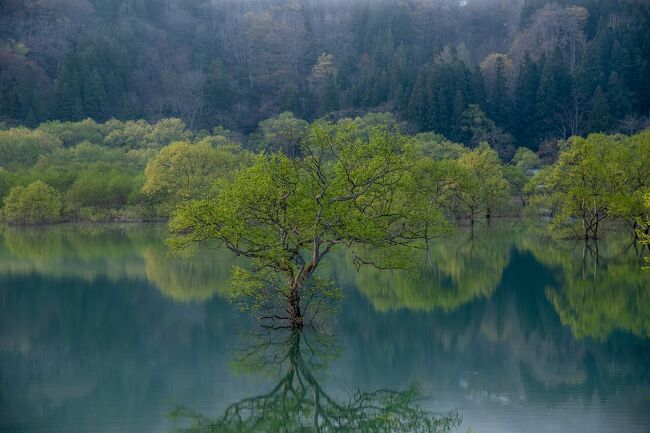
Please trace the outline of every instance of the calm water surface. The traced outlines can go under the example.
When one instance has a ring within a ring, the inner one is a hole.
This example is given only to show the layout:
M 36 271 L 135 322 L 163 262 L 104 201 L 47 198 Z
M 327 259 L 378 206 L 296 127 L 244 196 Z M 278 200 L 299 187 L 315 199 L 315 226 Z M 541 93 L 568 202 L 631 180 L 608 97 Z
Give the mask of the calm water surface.
M 406 390 L 416 385 L 427 398 L 421 404 L 436 412 L 457 411 L 462 415 L 462 432 L 470 427 L 477 432 L 650 432 L 650 272 L 640 272 L 642 251 L 637 250 L 626 235 L 611 236 L 595 246 L 552 241 L 519 224 L 503 224 L 492 228 L 480 227 L 472 238 L 466 231 L 435 243 L 429 256 L 420 258 L 417 272 L 356 271 L 343 256 L 333 256 L 324 270 L 345 290 L 340 310 L 330 322 L 334 336 L 308 367 L 326 394 L 343 402 L 355 393 L 379 389 Z M 194 257 L 169 257 L 161 243 L 165 236 L 163 226 L 64 226 L 35 230 L 0 229 L 0 432 L 168 432 L 185 424 L 169 415 L 179 405 L 214 418 L 235 402 L 270 392 L 284 373 L 281 366 L 262 369 L 241 362 L 241 355 L 251 344 L 250 332 L 258 329 L 224 297 L 233 260 L 220 250 L 204 250 Z

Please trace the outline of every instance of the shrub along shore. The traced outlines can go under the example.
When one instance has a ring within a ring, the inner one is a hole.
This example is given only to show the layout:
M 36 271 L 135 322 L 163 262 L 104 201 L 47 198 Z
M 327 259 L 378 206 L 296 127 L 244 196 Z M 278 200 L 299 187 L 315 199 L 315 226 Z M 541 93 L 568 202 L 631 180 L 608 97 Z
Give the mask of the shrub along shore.
M 525 147 L 518 148 L 510 160 L 502 160 L 488 138 L 471 148 L 448 140 L 439 134 L 428 132 L 411 135 L 401 132 L 410 129 L 389 113 L 373 113 L 360 117 L 329 122 L 320 120 L 310 124 L 287 112 L 261 122 L 255 133 L 245 136 L 218 127 L 210 131 L 191 132 L 179 119 L 163 119 L 156 123 L 112 120 L 100 124 L 90 119 L 77 122 L 46 122 L 35 128 L 0 126 L 0 198 L 3 204 L 0 214 L 5 223 L 15 225 L 37 225 L 66 222 L 148 221 L 166 219 L 180 203 L 198 199 L 209 199 L 218 195 L 220 182 L 233 177 L 238 170 L 251 166 L 259 154 L 283 153 L 298 162 L 303 156 L 302 144 L 323 123 L 348 134 L 349 147 L 377 139 L 377 131 L 396 135 L 405 140 L 416 178 L 420 179 L 419 190 L 444 223 L 468 223 L 500 216 L 541 215 L 549 217 L 549 229 L 563 237 L 598 238 L 603 222 L 620 220 L 642 235 L 646 233 L 650 210 L 650 129 L 630 136 L 597 134 L 557 141 L 550 153 L 546 147 L 543 157 Z

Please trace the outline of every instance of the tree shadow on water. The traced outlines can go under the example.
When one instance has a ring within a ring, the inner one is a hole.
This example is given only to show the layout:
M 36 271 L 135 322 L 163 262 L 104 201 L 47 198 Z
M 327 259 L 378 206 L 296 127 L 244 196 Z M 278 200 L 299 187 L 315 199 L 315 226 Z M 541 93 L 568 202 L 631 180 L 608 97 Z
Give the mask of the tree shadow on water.
M 237 370 L 262 372 L 279 368 L 280 378 L 267 392 L 252 396 L 231 404 L 217 417 L 208 417 L 182 407 L 173 410 L 172 418 L 187 426 L 176 431 L 180 433 L 277 432 L 298 432 L 341 433 L 345 432 L 400 433 L 440 433 L 453 431 L 461 425 L 461 414 L 454 411 L 444 414 L 432 412 L 422 406 L 423 396 L 416 387 L 402 391 L 387 389 L 381 389 L 368 392 L 358 390 L 345 397 L 334 396 L 326 391 L 315 375 L 326 369 L 327 361 L 338 354 L 338 350 L 332 337 L 310 331 L 293 329 L 281 330 L 274 329 L 254 337 L 247 349 L 241 352 L 234 364 Z

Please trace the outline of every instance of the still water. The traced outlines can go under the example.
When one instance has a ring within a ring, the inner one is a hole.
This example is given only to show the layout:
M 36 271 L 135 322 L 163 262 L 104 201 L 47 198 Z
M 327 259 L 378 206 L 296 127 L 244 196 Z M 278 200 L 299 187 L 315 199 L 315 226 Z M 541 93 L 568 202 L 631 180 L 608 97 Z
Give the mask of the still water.
M 517 223 L 463 232 L 434 243 L 428 257 L 418 259 L 417 272 L 356 270 L 343 255 L 331 257 L 324 270 L 344 289 L 339 311 L 328 321 L 328 335 L 321 343 L 304 344 L 296 351 L 290 335 L 256 360 L 245 355 L 259 341 L 259 328 L 227 302 L 225 293 L 233 260 L 221 250 L 201 250 L 193 257 L 170 257 L 162 245 L 165 227 L 142 225 L 98 226 L 66 226 L 29 230 L 0 229 L 0 432 L 167 432 L 188 426 L 188 412 L 214 419 L 245 401 L 245 416 L 255 417 L 259 430 L 280 412 L 273 408 L 287 373 L 301 377 L 312 385 L 327 415 L 357 398 L 375 398 L 374 390 L 405 393 L 416 387 L 425 398 L 417 403 L 423 410 L 458 415 L 459 431 L 492 432 L 650 432 L 650 272 L 640 271 L 642 252 L 624 235 L 612 235 L 595 245 L 555 242 L 536 234 L 535 228 Z M 251 405 L 264 400 L 264 411 L 255 412 Z M 357 427 L 366 414 L 355 412 Z M 376 424 L 367 431 L 384 431 Z M 371 414 L 377 423 L 383 415 Z

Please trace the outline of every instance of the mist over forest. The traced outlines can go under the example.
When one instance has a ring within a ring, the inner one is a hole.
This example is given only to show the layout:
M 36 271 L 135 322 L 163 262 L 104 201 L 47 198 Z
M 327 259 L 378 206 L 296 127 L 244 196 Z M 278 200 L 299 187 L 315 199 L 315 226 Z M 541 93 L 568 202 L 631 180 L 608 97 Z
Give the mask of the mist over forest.
M 218 125 L 247 134 L 255 130 L 260 121 L 287 110 L 308 121 L 325 116 L 335 119 L 379 111 L 391 111 L 414 132 L 431 130 L 468 145 L 486 138 L 473 133 L 478 123 L 502 156 L 510 157 L 518 145 L 536 150 L 545 141 L 596 131 L 633 133 L 645 127 L 650 106 L 650 6 L 645 1 L 623 0 L 480 0 L 355 0 L 1 0 L 0 5 L 0 122 L 33 126 L 48 120 L 76 121 L 89 117 L 97 121 L 179 117 L 191 130 L 210 129 Z

